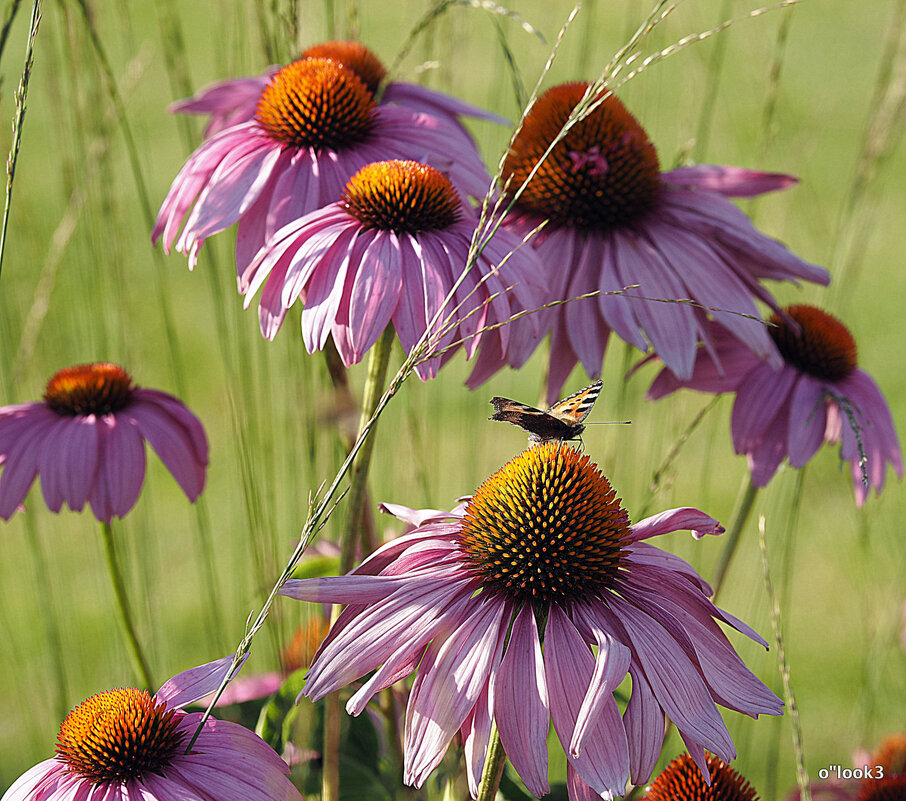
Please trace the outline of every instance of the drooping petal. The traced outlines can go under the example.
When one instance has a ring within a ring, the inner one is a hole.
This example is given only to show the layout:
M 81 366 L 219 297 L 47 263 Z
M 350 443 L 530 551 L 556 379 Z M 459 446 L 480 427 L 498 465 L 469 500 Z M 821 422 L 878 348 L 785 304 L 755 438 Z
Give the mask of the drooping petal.
M 7 520 L 13 515 L 26 496 L 38 472 L 40 454 L 45 438 L 53 429 L 59 419 L 57 415 L 41 404 L 35 404 L 30 408 L 23 411 L 14 424 L 8 424 L 8 428 L 15 431 L 17 435 L 16 439 L 8 445 L 4 453 L 3 470 L 0 480 L 0 517 Z
M 320 647 L 310 668 L 304 693 L 306 697 L 316 700 L 375 669 L 407 644 L 412 651 L 420 651 L 433 635 L 432 622 L 441 617 L 452 627 L 460 620 L 462 588 L 455 582 L 436 581 L 433 586 L 427 582 L 420 586 L 409 586 L 393 594 L 382 603 L 371 606 L 354 617 L 342 615 Z
M 190 434 L 183 422 L 188 411 L 184 409 L 179 418 L 174 417 L 169 410 L 158 405 L 152 397 L 139 397 L 118 416 L 122 420 L 132 419 L 143 437 L 147 440 L 190 500 L 195 501 L 204 488 L 206 473 L 206 463 L 200 460 L 200 455 L 196 449 L 197 439 Z
M 537 626 L 531 605 L 525 604 L 517 615 L 503 659 L 494 679 L 494 716 L 505 751 L 513 766 L 532 794 L 539 797 L 550 792 L 547 776 L 548 759 L 547 738 L 550 721 L 550 710 L 545 672 Z
M 583 780 L 599 793 L 609 792 L 622 795 L 628 778 L 629 758 L 626 734 L 615 702 L 611 696 L 607 700 L 586 740 L 580 756 L 573 756 L 568 749 L 574 732 L 586 689 L 591 683 L 595 668 L 595 661 L 588 646 L 581 637 L 575 626 L 558 606 L 552 604 L 545 633 L 544 653 L 552 719 L 559 738 L 567 752 L 567 760 L 576 769 Z
M 336 318 L 337 311 L 346 288 L 352 255 L 355 248 L 355 239 L 358 232 L 354 229 L 349 229 L 345 234 L 338 237 L 335 243 L 327 252 L 314 271 L 306 292 L 306 299 L 301 318 L 303 339 L 309 353 L 323 350 Z
M 611 595 L 608 604 L 625 629 L 631 640 L 631 646 L 658 702 L 678 727 L 726 761 L 730 761 L 736 755 L 731 738 L 697 669 L 673 637 L 657 621 L 615 595 Z
M 467 716 L 461 729 L 463 748 L 470 791 L 473 798 L 477 797 L 481 777 L 483 773 L 492 726 L 494 702 L 492 682 L 490 677 L 481 692 L 473 708 Z
M 352 285 L 349 306 L 349 332 L 354 351 L 360 358 L 378 339 L 389 323 L 397 305 L 402 287 L 402 272 L 397 259 L 399 251 L 392 242 L 396 235 L 391 232 L 381 232 L 376 234 L 361 256 Z
M 445 637 L 437 639 L 430 645 L 424 657 L 412 688 L 406 714 L 404 782 L 420 787 L 442 757 L 451 738 L 462 725 L 467 715 L 477 702 L 491 671 L 499 664 L 509 620 L 509 604 L 492 600 L 476 609 Z
M 41 490 L 47 507 L 55 513 L 59 512 L 64 501 L 64 487 L 70 468 L 70 430 L 75 431 L 78 438 L 78 421 L 86 419 L 81 417 L 59 416 L 56 423 L 46 433 L 38 457 L 38 473 L 40 477 Z M 77 452 L 73 460 L 76 470 L 80 469 L 83 462 L 83 454 Z M 75 445 L 76 450 L 80 444 L 77 438 Z M 93 481 L 93 472 L 87 478 Z M 94 457 L 96 461 L 96 436 Z M 89 462 L 91 454 L 85 454 Z
M 687 304 L 674 302 L 686 298 L 688 294 L 677 275 L 683 266 L 667 264 L 647 233 L 632 235 L 628 232 L 622 232 L 613 239 L 620 244 L 618 252 L 620 274 L 628 284 L 638 284 L 638 289 L 629 289 L 625 295 L 627 303 L 633 303 L 633 312 L 646 336 L 667 367 L 681 378 L 690 378 L 694 363 L 697 339 L 697 327 L 693 311 Z M 629 300 L 638 296 L 639 300 Z
M 790 394 L 789 413 L 789 426 L 787 434 L 787 448 L 790 464 L 797 468 L 804 466 L 818 450 L 823 442 L 827 419 L 824 391 L 819 382 L 806 375 L 801 375 Z
M 798 373 L 790 368 L 776 371 L 765 363 L 755 368 L 739 385 L 731 417 L 731 428 L 733 435 L 734 447 L 737 453 L 748 453 L 759 445 L 767 438 L 773 439 L 779 432 L 771 425 L 788 402 L 789 395 L 795 384 Z
M 589 629 L 598 648 L 594 673 L 590 682 L 578 714 L 577 721 L 569 747 L 569 753 L 575 756 L 579 755 L 587 737 L 590 733 L 608 701 L 627 674 L 631 659 L 631 652 L 608 631 L 604 627 L 603 621 L 596 618 L 593 607 L 588 607 L 583 604 L 574 604 L 573 615 L 577 623 Z
M 146 465 L 144 441 L 138 428 L 134 421 L 123 416 L 105 415 L 100 418 L 105 426 L 100 445 L 103 449 L 99 458 L 95 489 L 89 501 L 97 517 L 108 523 L 112 516 L 123 517 L 130 511 L 137 501 L 144 481 Z M 107 502 L 105 517 L 99 510 L 105 506 L 101 499 Z
M 665 718 L 663 710 L 657 701 L 642 671 L 631 667 L 629 671 L 632 681 L 632 691 L 624 716 L 624 723 L 629 744 L 631 782 L 638 786 L 648 782 L 656 765 L 662 748 L 665 728 Z

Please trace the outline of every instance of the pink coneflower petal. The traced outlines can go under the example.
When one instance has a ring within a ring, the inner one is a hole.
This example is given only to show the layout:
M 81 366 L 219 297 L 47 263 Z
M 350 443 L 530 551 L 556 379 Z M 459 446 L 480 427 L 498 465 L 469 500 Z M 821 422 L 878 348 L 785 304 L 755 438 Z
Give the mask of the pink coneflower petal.
M 86 427 L 78 425 L 78 418 L 58 418 L 56 424 L 47 432 L 38 459 L 38 473 L 40 477 L 42 494 L 46 505 L 52 512 L 59 512 L 64 502 L 64 489 L 69 475 L 73 473 L 69 463 L 70 454 L 75 468 L 75 474 L 80 476 L 80 483 L 85 486 L 85 495 L 81 498 L 83 506 L 93 476 L 93 471 L 82 474 L 80 470 L 82 460 L 81 445 L 88 462 L 93 458 L 95 465 L 97 460 L 97 436 L 91 429 L 90 423 L 87 429 L 89 436 L 87 441 L 79 436 Z M 72 509 L 82 508 L 70 503 Z
M 491 692 L 491 682 L 489 679 L 485 684 L 474 707 L 467 716 L 460 731 L 466 765 L 466 770 L 471 796 L 477 797 L 487 755 L 488 746 L 492 729 L 493 717 L 492 709 L 494 702 Z
M 600 624 L 592 612 L 581 604 L 577 604 L 573 609 L 574 619 L 586 640 L 594 640 L 598 649 L 594 673 L 586 691 L 567 752 L 574 756 L 579 755 L 591 730 L 592 725 L 604 711 L 604 707 L 608 700 L 612 700 L 613 693 L 627 675 L 631 660 L 631 652 Z
M 615 596 L 610 602 L 625 629 L 658 702 L 680 731 L 692 737 L 695 742 L 708 742 L 711 749 L 726 760 L 732 760 L 736 754 L 728 732 L 716 709 L 705 684 L 686 656 L 662 626 L 649 616 Z
M 7 430 L 9 445 L 5 447 L 6 456 L 3 473 L 0 477 L 0 518 L 9 519 L 25 498 L 38 472 L 38 461 L 43 443 L 54 427 L 58 417 L 38 404 L 31 404 L 12 419 L 5 419 L 3 428 Z
M 162 685 L 155 695 L 159 699 L 167 701 L 171 707 L 183 707 L 194 703 L 215 691 L 219 686 L 231 668 L 233 661 L 232 655 L 192 668 L 174 676 Z M 237 671 L 247 659 L 247 654 L 240 662 Z
M 567 747 L 572 739 L 582 707 L 584 689 L 591 684 L 595 667 L 595 661 L 575 626 L 557 605 L 552 605 L 545 636 L 545 668 L 549 678 L 551 716 L 560 741 Z M 599 793 L 624 787 L 628 779 L 628 746 L 624 729 L 613 697 L 608 695 L 598 711 L 598 716 L 580 754 L 576 756 L 567 752 L 567 758 L 586 783 Z
M 169 470 L 189 499 L 193 501 L 200 495 L 204 487 L 205 475 L 204 463 L 201 459 L 189 434 L 179 421 L 173 419 L 168 412 L 151 402 L 139 400 L 129 411 L 131 416 L 135 421 L 139 432 L 149 443 Z
M 376 342 L 387 325 L 398 303 L 403 284 L 401 274 L 396 268 L 392 254 L 395 249 L 392 240 L 396 236 L 391 232 L 381 232 L 376 234 L 361 256 L 360 267 L 355 276 L 350 297 L 348 322 L 355 351 L 359 358 Z
M 442 758 L 449 742 L 477 701 L 490 673 L 500 662 L 507 629 L 507 619 L 504 615 L 508 610 L 505 604 L 488 604 L 483 610 L 447 635 L 434 640 L 425 653 L 421 663 L 424 667 L 419 672 L 412 688 L 406 714 L 404 779 L 418 788 Z
M 716 519 L 692 507 L 684 507 L 666 511 L 644 519 L 631 527 L 631 533 L 628 538 L 628 542 L 636 542 L 680 530 L 691 530 L 696 540 L 708 535 L 718 535 L 723 533 L 724 529 Z
M 735 167 L 711 165 L 695 165 L 688 167 L 676 168 L 660 175 L 663 181 L 672 185 L 690 189 L 704 190 L 731 197 L 753 197 L 769 192 L 788 188 L 798 183 L 798 179 L 789 175 L 764 172 Z
M 741 382 L 737 391 L 739 400 L 734 406 L 732 416 L 733 442 L 737 453 L 743 453 L 757 447 L 782 408 L 786 405 L 788 396 L 796 381 L 797 375 L 788 371 L 775 371 L 770 365 L 762 364 L 757 367 Z
M 632 680 L 632 692 L 624 716 L 624 724 L 629 745 L 631 781 L 635 784 L 642 784 L 650 777 L 660 755 L 665 727 L 665 715 L 642 672 L 631 667 L 629 672 Z
M 91 497 L 91 504 L 96 516 L 109 522 L 112 516 L 123 517 L 138 499 L 145 476 L 146 459 L 143 439 L 137 426 L 129 419 L 105 415 L 100 420 L 101 429 L 100 443 L 103 450 L 100 455 L 94 493 Z
M 801 376 L 790 394 L 789 405 L 790 418 L 803 421 L 800 425 L 790 427 L 788 432 L 787 447 L 790 463 L 794 467 L 802 467 L 812 458 L 823 442 L 827 419 L 824 391 L 819 383 L 807 376 Z
M 537 626 L 532 609 L 525 605 L 514 620 L 509 642 L 494 683 L 495 717 L 505 751 L 513 766 L 533 795 L 541 797 L 550 791 L 547 775 L 548 758 L 547 739 L 550 717 L 550 707 L 547 690 L 547 682 Z

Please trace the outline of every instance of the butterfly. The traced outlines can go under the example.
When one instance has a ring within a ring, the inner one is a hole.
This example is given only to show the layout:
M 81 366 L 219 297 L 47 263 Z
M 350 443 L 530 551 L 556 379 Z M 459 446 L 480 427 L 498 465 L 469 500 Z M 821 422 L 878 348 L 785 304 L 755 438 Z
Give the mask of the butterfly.
M 572 440 L 581 439 L 581 435 L 585 428 L 584 422 L 591 410 L 603 386 L 603 382 L 599 380 L 557 402 L 545 411 L 503 397 L 495 397 L 490 401 L 496 410 L 490 420 L 509 422 L 524 429 L 530 433 L 529 442 L 539 443 L 551 440 Z

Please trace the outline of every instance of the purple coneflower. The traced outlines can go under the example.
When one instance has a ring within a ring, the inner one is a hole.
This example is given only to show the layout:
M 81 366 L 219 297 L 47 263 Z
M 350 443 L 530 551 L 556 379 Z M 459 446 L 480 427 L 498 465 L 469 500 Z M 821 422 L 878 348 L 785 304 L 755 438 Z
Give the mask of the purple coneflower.
M 433 167 L 410 161 L 393 160 L 366 165 L 346 183 L 341 200 L 291 223 L 276 232 L 249 267 L 246 306 L 263 283 L 258 315 L 263 335 L 273 339 L 289 307 L 299 298 L 305 304 L 300 318 L 305 345 L 310 353 L 323 349 L 331 335 L 346 366 L 360 361 L 391 322 L 407 354 L 418 342 L 466 265 L 476 215 L 462 203 L 451 182 Z M 541 306 L 542 266 L 514 234 L 498 228 L 457 291 L 447 310 L 459 322 L 434 343 L 433 351 L 447 350 L 415 368 L 422 379 L 433 377 L 440 365 L 454 354 L 451 346 L 462 340 L 469 358 L 478 346 L 519 367 L 537 346 L 541 332 L 532 315 L 513 334 L 508 324 L 482 333 L 484 326 L 504 323 L 516 312 Z
M 188 255 L 191 268 L 205 239 L 238 222 L 236 257 L 241 292 L 247 287 L 246 267 L 272 232 L 309 212 L 338 200 L 348 178 L 366 163 L 395 158 L 422 160 L 445 172 L 464 195 L 484 197 L 491 180 L 471 139 L 463 130 L 448 121 L 399 106 L 376 105 L 372 92 L 360 77 L 339 62 L 324 58 L 310 58 L 295 61 L 274 74 L 260 93 L 253 119 L 227 128 L 205 141 L 190 157 L 174 181 L 162 205 L 152 233 L 152 242 L 160 238 L 167 252 L 173 247 Z
M 657 154 L 644 129 L 614 95 L 607 96 L 558 143 L 527 186 L 505 223 L 524 236 L 545 219 L 547 224 L 533 244 L 547 266 L 551 299 L 569 299 L 594 291 L 608 292 L 639 285 L 622 295 L 605 295 L 566 303 L 549 312 L 551 344 L 547 399 L 552 403 L 578 361 L 592 378 L 599 376 L 610 330 L 642 351 L 651 347 L 679 377 L 690 377 L 699 340 L 710 346 L 706 324 L 709 314 L 726 325 L 736 337 L 765 358 L 773 350 L 754 300 L 774 305 L 771 295 L 759 284 L 759 279 L 829 281 L 828 271 L 797 258 L 778 242 L 758 232 L 727 196 L 749 197 L 793 185 L 793 177 L 734 168 L 704 165 L 661 172 Z M 503 179 L 512 193 L 523 183 L 587 91 L 586 83 L 571 83 L 552 88 L 538 99 L 506 158 Z M 477 385 L 502 365 L 480 359 L 469 385 Z M 691 299 L 710 311 L 686 303 L 642 301 L 632 296 L 654 299 Z
M 195 501 L 204 488 L 208 453 L 207 439 L 200 421 L 176 398 L 161 391 L 135 387 L 129 374 L 114 364 L 98 363 L 67 367 L 54 375 L 47 384 L 43 401 L 0 407 L 0 464 L 4 467 L 0 483 L 0 518 L 9 519 L 24 499 L 38 474 L 44 499 L 51 511 L 58 513 L 65 502 L 72 510 L 81 510 L 88 501 L 97 519 L 108 524 L 112 517 L 123 517 L 136 503 L 144 481 L 146 462 L 144 443 L 147 439 L 190 500 Z
M 710 587 L 686 562 L 643 541 L 678 529 L 691 529 L 697 537 L 722 531 L 716 520 L 693 508 L 673 509 L 632 525 L 613 488 L 589 458 L 562 443 L 549 442 L 524 451 L 487 479 L 465 505 L 448 512 L 384 507 L 416 528 L 381 548 L 347 576 L 287 582 L 282 593 L 304 601 L 349 603 L 316 655 L 303 694 L 316 700 L 375 670 L 346 706 L 351 714 L 360 714 L 369 698 L 417 669 L 406 712 L 404 781 L 419 787 L 440 761 L 453 735 L 461 732 L 471 792 L 476 795 L 494 720 L 509 759 L 533 795 L 547 794 L 548 731 L 551 720 L 567 756 L 570 797 L 623 795 L 627 779 L 639 784 L 648 779 L 661 749 L 666 714 L 675 723 L 697 764 L 706 771 L 704 747 L 730 760 L 736 752 L 715 703 L 752 715 L 781 713 L 782 702 L 746 668 L 717 623 L 718 619 L 765 645 L 755 631 L 709 602 Z M 633 691 L 622 717 L 612 694 L 629 673 Z
M 201 713 L 186 714 L 181 708 L 195 702 L 218 687 L 233 659 L 228 658 L 184 672 L 167 681 L 155 695 L 134 688 L 121 688 L 93 695 L 70 713 L 61 725 L 55 756 L 36 765 L 20 777 L 3 796 L 3 801 L 132 801 L 183 801 L 200 798 L 221 801 L 274 801 L 281 799 L 301 801 L 302 797 L 287 778 L 290 769 L 270 747 L 254 733 L 237 724 L 208 718 L 188 754 L 186 750 L 201 720 Z
M 757 801 L 758 796 L 755 790 L 747 780 L 723 761 L 714 755 L 707 755 L 707 774 L 703 775 L 693 760 L 686 754 L 682 754 L 672 761 L 647 789 L 644 801 Z
M 308 48 L 298 58 L 327 58 L 339 62 L 354 72 L 365 84 L 369 91 L 381 104 L 395 104 L 450 121 L 460 127 L 459 116 L 468 116 L 508 125 L 505 118 L 426 87 L 403 82 L 384 82 L 387 74 L 384 66 L 374 53 L 357 41 L 327 41 Z M 211 116 L 204 135 L 211 136 L 228 127 L 254 119 L 260 94 L 278 68 L 272 66 L 262 75 L 217 82 L 203 89 L 195 96 L 172 104 L 171 111 Z
M 887 403 L 874 380 L 857 365 L 857 347 L 848 329 L 835 317 L 811 305 L 794 305 L 773 316 L 767 330 L 782 359 L 779 368 L 734 340 L 727 331 L 714 324 L 709 335 L 715 349 L 714 357 L 704 350 L 699 352 L 690 379 L 681 381 L 668 371 L 662 371 L 651 386 L 647 397 L 655 400 L 683 387 L 713 393 L 736 392 L 730 427 L 736 453 L 747 455 L 754 487 L 766 486 L 785 457 L 793 467 L 802 468 L 823 444 L 841 441 L 840 458 L 850 463 L 857 505 L 861 506 L 872 486 L 879 493 L 884 486 L 888 462 L 901 478 L 904 465 L 896 431 Z

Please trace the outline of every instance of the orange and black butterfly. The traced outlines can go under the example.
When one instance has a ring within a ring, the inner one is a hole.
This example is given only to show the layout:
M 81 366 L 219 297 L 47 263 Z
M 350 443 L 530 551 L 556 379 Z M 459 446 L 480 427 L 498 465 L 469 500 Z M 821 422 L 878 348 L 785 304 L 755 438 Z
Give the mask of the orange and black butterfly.
M 494 405 L 495 413 L 489 420 L 509 422 L 528 431 L 530 442 L 537 443 L 553 440 L 572 440 L 581 439 L 581 435 L 585 428 L 584 421 L 589 414 L 603 386 L 603 382 L 599 380 L 557 402 L 545 411 L 503 397 L 494 397 L 490 402 Z

